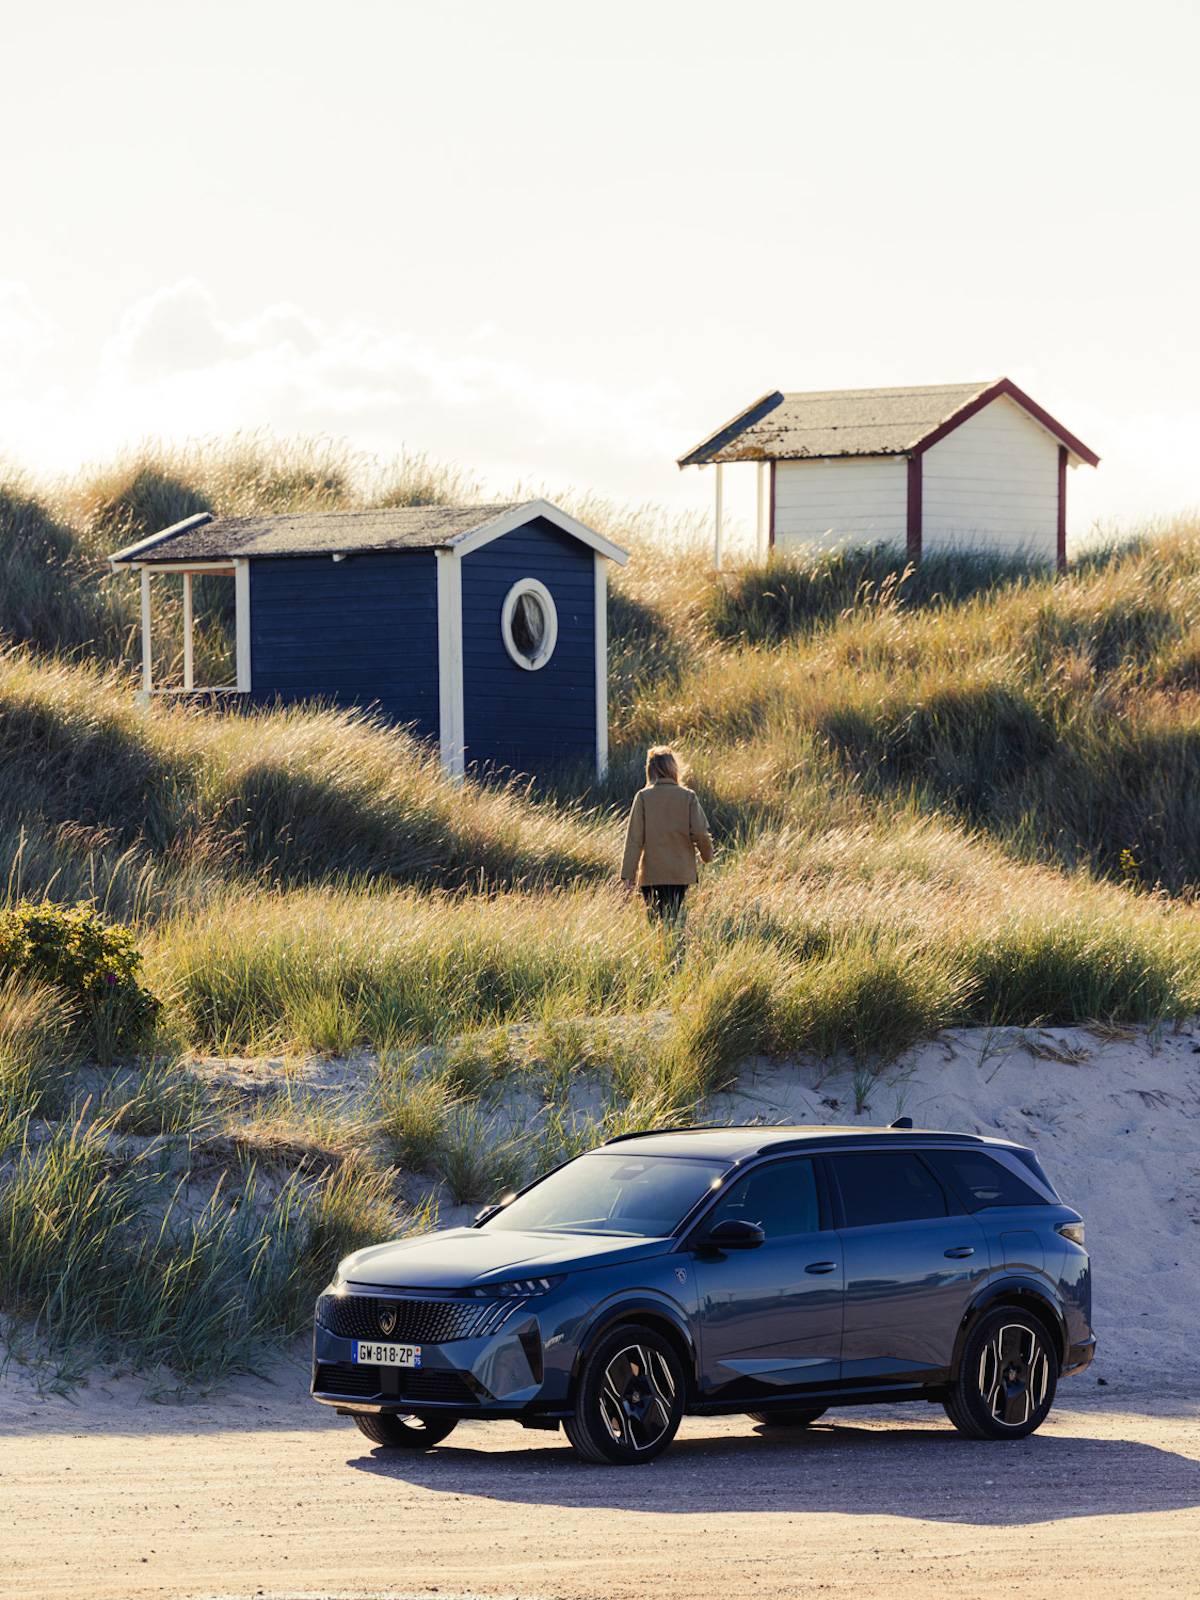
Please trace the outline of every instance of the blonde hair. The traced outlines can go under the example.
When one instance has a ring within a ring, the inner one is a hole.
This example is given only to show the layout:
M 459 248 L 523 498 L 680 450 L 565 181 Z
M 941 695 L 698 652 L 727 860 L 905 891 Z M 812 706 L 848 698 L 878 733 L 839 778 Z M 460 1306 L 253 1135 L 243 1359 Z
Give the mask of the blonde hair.
M 680 763 L 671 748 L 665 745 L 658 745 L 650 748 L 647 753 L 646 764 L 646 783 L 653 783 L 657 781 L 668 781 L 677 783 L 681 781 Z

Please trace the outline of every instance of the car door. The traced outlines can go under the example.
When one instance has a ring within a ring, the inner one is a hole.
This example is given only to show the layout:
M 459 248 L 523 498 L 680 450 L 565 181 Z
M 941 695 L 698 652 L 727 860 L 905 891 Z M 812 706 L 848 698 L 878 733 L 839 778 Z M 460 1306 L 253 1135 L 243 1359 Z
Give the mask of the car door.
M 950 1367 L 957 1332 L 969 1300 L 989 1272 L 989 1248 L 982 1226 L 950 1200 L 941 1182 L 916 1149 L 846 1152 L 826 1157 L 832 1192 L 839 1209 L 845 1278 L 842 1373 L 844 1380 L 915 1377 L 940 1372 Z
M 834 1383 L 839 1373 L 842 1312 L 842 1247 L 823 1199 L 816 1166 L 812 1158 L 788 1158 L 763 1164 L 735 1181 L 699 1224 L 692 1245 L 697 1292 L 702 1381 L 707 1398 L 766 1398 L 806 1386 Z M 765 1241 L 756 1248 L 716 1253 L 697 1242 L 719 1222 L 733 1218 L 756 1222 L 764 1229 Z

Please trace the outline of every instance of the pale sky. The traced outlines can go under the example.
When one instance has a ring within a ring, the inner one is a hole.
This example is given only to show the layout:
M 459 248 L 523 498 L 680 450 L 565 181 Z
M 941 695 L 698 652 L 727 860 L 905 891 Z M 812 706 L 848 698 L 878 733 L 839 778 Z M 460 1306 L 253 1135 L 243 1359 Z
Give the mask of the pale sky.
M 147 436 L 179 438 L 250 428 L 337 435 L 373 453 L 418 449 L 476 470 L 494 491 L 522 482 L 707 507 L 712 475 L 677 471 L 673 458 L 764 391 L 1013 378 L 1104 457 L 1071 477 L 1071 533 L 1200 505 L 1198 70 L 1200 4 L 1158 0 L 986 0 L 723 4 L 708 0 L 339 0 L 118 0 L 22 5 L 0 0 L 5 89 L 0 100 L 0 456 L 40 468 L 70 467 Z

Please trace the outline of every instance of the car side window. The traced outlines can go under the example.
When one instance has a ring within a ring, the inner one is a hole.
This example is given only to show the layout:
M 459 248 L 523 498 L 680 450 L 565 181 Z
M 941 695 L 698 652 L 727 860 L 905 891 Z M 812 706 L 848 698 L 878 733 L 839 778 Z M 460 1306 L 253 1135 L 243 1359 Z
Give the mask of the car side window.
M 837 1155 L 830 1158 L 842 1198 L 846 1227 L 884 1224 L 947 1216 L 946 1197 L 941 1185 L 914 1151 L 872 1151 Z
M 735 1219 L 757 1223 L 769 1239 L 819 1231 L 821 1224 L 814 1163 L 807 1159 L 774 1162 L 737 1180 L 704 1220 L 706 1230 L 723 1221 Z
M 1020 1206 L 1043 1205 L 1050 1203 L 1030 1185 L 991 1156 L 980 1151 L 961 1149 L 940 1149 L 921 1152 L 925 1159 L 953 1192 L 960 1193 L 970 1211 L 992 1206 Z

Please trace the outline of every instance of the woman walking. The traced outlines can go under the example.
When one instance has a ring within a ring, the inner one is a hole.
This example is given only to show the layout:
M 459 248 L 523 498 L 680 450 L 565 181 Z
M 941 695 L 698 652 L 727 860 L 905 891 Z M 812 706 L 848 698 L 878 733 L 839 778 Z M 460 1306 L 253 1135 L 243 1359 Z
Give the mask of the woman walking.
M 697 882 L 697 854 L 706 864 L 713 860 L 713 846 L 704 813 L 695 794 L 680 783 L 679 765 L 673 752 L 666 746 L 651 747 L 646 760 L 646 786 L 635 795 L 629 818 L 621 874 L 626 883 L 640 887 L 650 917 L 674 922 L 680 918 L 687 887 Z

